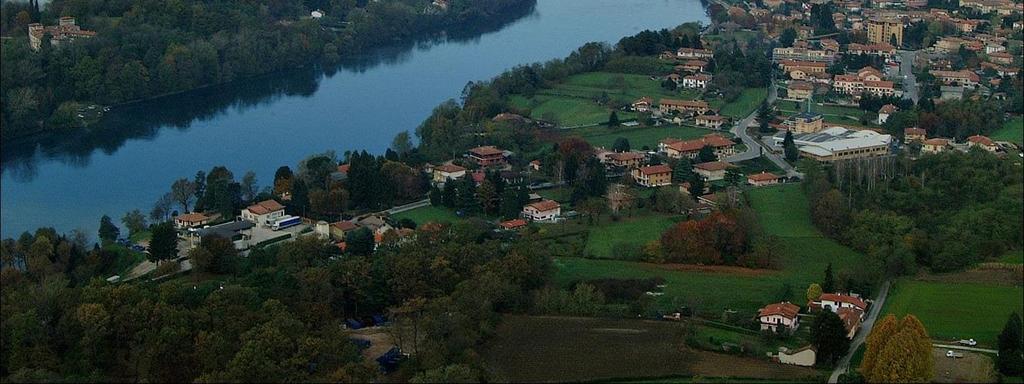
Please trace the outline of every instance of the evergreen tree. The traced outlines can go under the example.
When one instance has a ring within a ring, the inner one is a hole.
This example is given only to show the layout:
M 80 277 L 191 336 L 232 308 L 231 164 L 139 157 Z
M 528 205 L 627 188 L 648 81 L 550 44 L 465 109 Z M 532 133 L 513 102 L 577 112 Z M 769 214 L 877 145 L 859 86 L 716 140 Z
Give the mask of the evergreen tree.
M 846 338 L 847 333 L 843 321 L 835 313 L 826 310 L 821 312 L 814 320 L 811 331 L 812 337 L 812 343 L 816 349 L 818 362 L 823 365 L 830 366 L 840 359 L 849 349 L 850 340 Z
M 695 174 L 692 170 L 692 164 L 688 158 L 681 158 L 672 165 L 673 171 L 672 175 L 672 179 L 673 183 L 681 183 L 689 181 L 693 178 Z
M 1014 312 L 1009 317 L 1003 329 L 998 338 L 998 348 L 999 354 L 997 358 L 997 368 L 1003 374 L 1009 376 L 1020 376 L 1024 371 L 1024 343 L 1024 339 L 1022 339 L 1022 330 L 1024 327 L 1018 314 Z
M 432 206 L 440 206 L 443 204 L 442 197 L 442 193 L 440 189 L 435 185 L 431 187 L 429 194 L 429 199 Z
M 620 122 L 616 111 L 612 111 L 608 119 L 608 126 L 613 127 L 618 127 L 620 124 Z
M 441 197 L 442 205 L 448 208 L 455 208 L 456 195 L 455 180 L 450 180 L 445 182 Z
M 309 208 L 309 190 L 305 182 L 300 178 L 295 178 L 292 183 L 291 190 L 292 188 L 292 197 L 290 204 L 295 214 L 304 215 Z
M 719 159 L 715 153 L 713 148 L 708 145 L 704 145 L 700 150 L 698 154 L 698 158 L 701 163 L 717 161 Z
M 628 139 L 623 137 L 617 137 L 613 144 L 612 150 L 616 152 L 626 152 L 630 151 L 630 143 Z
M 373 252 L 375 244 L 374 235 L 373 231 L 365 227 L 361 227 L 345 235 L 346 251 L 356 255 L 368 255 Z
M 799 158 L 799 150 L 795 144 L 792 134 L 793 131 L 787 130 L 783 141 L 784 153 L 785 159 L 790 162 L 796 162 Z
M 156 262 L 178 258 L 177 239 L 177 234 L 171 222 L 163 222 L 153 226 L 151 231 L 152 237 L 150 243 L 149 252 L 150 260 Z
M 115 241 L 119 237 L 120 231 L 118 227 L 114 224 L 109 216 L 105 215 L 101 217 L 98 235 L 102 242 L 110 242 Z
M 836 291 L 835 283 L 833 273 L 832 265 L 833 264 L 829 263 L 826 269 L 822 286 L 822 290 L 827 293 L 835 293 Z

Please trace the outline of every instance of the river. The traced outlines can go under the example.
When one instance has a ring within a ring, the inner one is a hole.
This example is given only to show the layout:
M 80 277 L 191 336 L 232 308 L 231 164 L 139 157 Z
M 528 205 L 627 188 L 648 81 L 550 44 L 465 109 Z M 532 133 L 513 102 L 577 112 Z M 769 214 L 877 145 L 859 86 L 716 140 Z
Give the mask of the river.
M 380 50 L 372 55 L 351 59 L 336 70 L 305 69 L 265 76 L 113 109 L 100 121 L 101 134 L 53 138 L 33 146 L 4 142 L 0 195 L 0 236 L 7 238 L 46 225 L 63 232 L 78 228 L 94 236 L 100 216 L 108 214 L 118 223 L 125 212 L 137 208 L 146 213 L 174 180 L 220 164 L 229 167 L 239 180 L 248 169 L 256 172 L 260 185 L 269 185 L 278 166 L 294 164 L 311 154 L 334 149 L 339 155 L 347 150 L 363 149 L 382 154 L 398 131 L 412 131 L 440 102 L 458 97 L 468 81 L 488 79 L 512 66 L 563 57 L 588 41 L 613 42 L 644 29 L 660 29 L 691 21 L 708 22 L 699 0 L 538 0 L 536 5 L 513 20 L 468 35 L 429 40 Z

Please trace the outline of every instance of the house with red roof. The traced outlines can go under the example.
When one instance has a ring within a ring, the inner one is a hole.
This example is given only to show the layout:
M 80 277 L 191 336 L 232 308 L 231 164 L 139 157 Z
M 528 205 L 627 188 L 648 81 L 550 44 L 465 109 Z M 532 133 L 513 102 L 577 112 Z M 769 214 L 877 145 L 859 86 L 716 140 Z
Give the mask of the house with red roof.
M 762 171 L 761 173 L 749 175 L 747 177 L 747 182 L 751 185 L 757 187 L 766 186 L 771 185 L 778 184 L 781 177 L 773 173 L 767 172 Z
M 919 142 L 923 142 L 926 138 L 927 131 L 924 129 L 916 127 L 911 127 L 904 130 L 904 142 L 907 143 L 916 141 Z
M 193 213 L 188 213 L 179 215 L 174 218 L 175 228 L 181 230 L 198 227 L 206 224 L 212 219 L 204 214 L 195 212 Z
M 659 165 L 647 166 L 634 169 L 631 173 L 632 177 L 637 184 L 646 187 L 658 187 L 667 185 L 671 185 L 671 179 L 672 169 L 669 165 L 661 164 Z
M 524 218 L 534 222 L 555 221 L 560 215 L 560 204 L 553 200 L 544 199 L 540 201 L 528 204 L 523 207 L 522 214 Z
M 285 216 L 285 211 L 284 206 L 279 203 L 275 200 L 269 199 L 249 206 L 241 211 L 241 219 L 254 223 L 258 226 L 271 226 L 276 220 Z
M 441 185 L 450 180 L 459 179 L 466 176 L 466 168 L 453 164 L 443 164 L 432 168 L 432 180 L 434 184 Z
M 467 157 L 481 167 L 505 165 L 506 160 L 504 151 L 494 146 L 480 146 L 468 150 Z
M 852 340 L 859 329 L 862 321 L 863 311 L 850 307 L 839 308 L 836 313 L 843 323 L 847 333 L 846 337 Z
M 967 138 L 968 147 L 970 148 L 979 147 L 987 151 L 991 152 L 995 152 L 998 150 L 998 146 L 989 138 L 985 136 L 979 135 L 974 135 Z
M 668 157 L 677 159 L 681 158 L 696 159 L 701 149 L 705 146 L 710 146 L 714 151 L 717 156 L 722 157 L 729 156 L 735 153 L 735 142 L 718 134 L 708 134 L 699 139 L 689 140 L 681 140 L 673 138 L 668 138 L 664 139 L 659 142 L 658 151 L 664 154 Z
M 715 181 L 724 179 L 728 169 L 736 167 L 730 163 L 719 161 L 715 161 L 713 162 L 708 162 L 696 164 L 693 166 L 696 173 L 701 176 L 707 181 Z
M 528 222 L 523 219 L 514 219 L 512 220 L 504 221 L 499 224 L 500 227 L 505 230 L 516 230 L 527 226 Z
M 862 315 L 867 308 L 867 303 L 865 302 L 858 296 L 850 294 L 830 293 L 823 293 L 819 299 L 819 300 L 811 302 L 811 306 L 819 308 L 823 310 L 827 309 L 833 312 L 837 312 L 840 308 L 853 308 L 859 311 Z
M 787 302 L 780 302 L 767 305 L 758 311 L 758 317 L 761 331 L 770 331 L 775 333 L 784 332 L 794 332 L 799 326 L 798 314 L 801 308 L 794 304 Z

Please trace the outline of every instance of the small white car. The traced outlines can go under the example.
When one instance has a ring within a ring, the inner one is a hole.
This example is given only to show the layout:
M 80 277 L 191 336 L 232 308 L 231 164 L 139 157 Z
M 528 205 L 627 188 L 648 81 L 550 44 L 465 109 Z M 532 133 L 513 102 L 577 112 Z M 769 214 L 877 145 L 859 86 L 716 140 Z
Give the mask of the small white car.
M 947 350 L 946 355 L 946 357 L 951 358 L 962 358 L 963 356 L 963 354 L 961 353 L 955 352 L 952 350 Z

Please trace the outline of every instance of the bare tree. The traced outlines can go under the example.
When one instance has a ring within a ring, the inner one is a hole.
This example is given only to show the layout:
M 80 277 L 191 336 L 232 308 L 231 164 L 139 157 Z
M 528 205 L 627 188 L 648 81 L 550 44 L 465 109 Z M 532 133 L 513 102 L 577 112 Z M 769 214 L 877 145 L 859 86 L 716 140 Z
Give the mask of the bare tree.
M 254 200 L 259 190 L 257 183 L 256 174 L 252 171 L 248 171 L 241 180 L 240 189 L 243 200 L 248 201 Z
M 170 214 L 174 204 L 175 204 L 174 198 L 169 193 L 161 196 L 155 203 L 153 208 L 150 213 L 150 219 L 156 222 L 161 222 L 167 219 Z
M 181 178 L 174 182 L 171 187 L 170 198 L 182 207 L 182 212 L 189 212 L 189 207 L 195 198 L 196 184 L 186 178 Z

